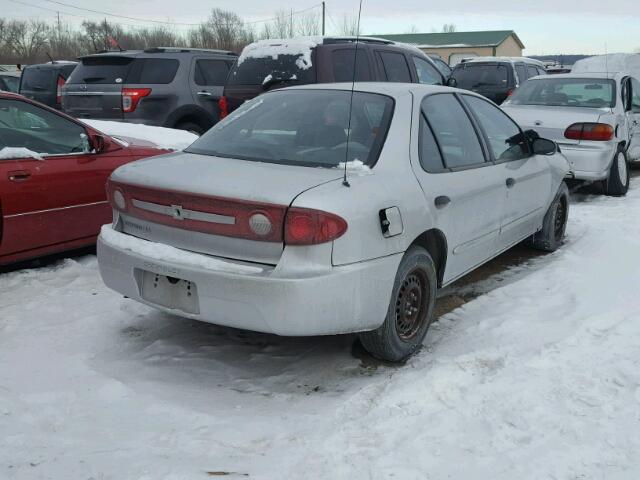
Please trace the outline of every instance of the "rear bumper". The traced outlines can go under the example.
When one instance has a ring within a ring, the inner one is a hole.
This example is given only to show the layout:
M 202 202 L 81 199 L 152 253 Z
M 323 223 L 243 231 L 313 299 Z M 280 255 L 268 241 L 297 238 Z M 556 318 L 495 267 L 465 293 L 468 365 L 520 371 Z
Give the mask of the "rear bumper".
M 560 144 L 561 151 L 569 162 L 571 171 L 568 177 L 580 180 L 593 181 L 603 180 L 608 178 L 610 168 L 618 147 L 616 143 L 602 142 L 582 142 L 579 144 Z
M 289 276 L 277 267 L 249 268 L 238 263 L 204 255 L 179 251 L 181 255 L 190 255 L 189 262 L 163 260 L 168 256 L 152 252 L 154 243 L 114 231 L 106 225 L 98 241 L 98 257 L 101 276 L 108 287 L 137 301 L 176 315 L 221 325 L 287 336 L 302 336 L 336 334 L 376 329 L 385 320 L 396 272 L 402 255 L 400 254 L 345 266 L 335 267 L 308 275 L 300 274 L 299 270 Z M 144 270 L 190 281 L 197 286 L 198 302 L 198 313 L 189 313 L 155 304 L 142 298 L 141 281 Z M 210 266 L 212 260 L 221 264 L 221 270 Z M 240 265 L 238 273 L 232 270 Z

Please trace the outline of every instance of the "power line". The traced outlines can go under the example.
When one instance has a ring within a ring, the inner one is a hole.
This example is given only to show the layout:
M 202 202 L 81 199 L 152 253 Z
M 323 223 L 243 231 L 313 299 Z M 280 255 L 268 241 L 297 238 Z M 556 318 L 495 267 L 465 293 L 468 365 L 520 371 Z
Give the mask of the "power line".
M 40 6 L 17 0 L 9 0 L 10 2 L 39 9 L 55 13 L 61 13 L 64 15 L 66 15 L 81 18 L 85 18 L 80 15 L 69 13 L 63 12 L 59 12 L 59 10 L 52 9 L 45 7 Z
M 96 14 L 118 18 L 131 20 L 139 22 L 146 22 L 150 23 L 174 25 L 191 26 L 201 26 L 203 23 L 190 23 L 144 19 L 111 13 L 103 11 L 85 8 L 55 0 L 43 0 L 47 2 Z M 313 9 L 320 7 L 322 3 L 319 3 L 305 9 L 290 13 L 292 16 L 307 12 Z M 248 22 L 242 22 L 246 24 L 254 24 L 273 21 L 279 17 L 274 17 L 272 18 Z M 225 23 L 221 23 L 220 25 L 229 25 L 229 22 Z M 18 0 L 10 0 L 15 2 Z

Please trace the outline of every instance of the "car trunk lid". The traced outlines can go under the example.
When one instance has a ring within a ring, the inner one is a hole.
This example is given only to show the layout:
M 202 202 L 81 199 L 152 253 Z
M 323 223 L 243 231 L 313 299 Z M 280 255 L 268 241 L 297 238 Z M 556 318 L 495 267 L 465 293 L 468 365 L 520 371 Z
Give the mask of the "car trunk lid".
M 531 129 L 535 130 L 541 137 L 565 144 L 578 144 L 578 140 L 567 139 L 564 134 L 567 128 L 574 123 L 597 122 L 602 114 L 609 112 L 609 109 L 598 109 L 579 107 L 565 107 L 549 106 L 527 105 L 506 105 L 502 107 L 504 111 L 517 121 L 524 130 Z
M 191 251 L 233 259 L 276 265 L 284 248 L 283 233 L 285 213 L 292 201 L 301 193 L 324 183 L 341 178 L 341 171 L 335 169 L 300 167 L 208 156 L 181 152 L 161 156 L 128 164 L 116 170 L 112 176 L 110 189 L 120 188 L 126 196 L 127 208 L 121 212 L 119 222 L 121 231 L 138 237 Z M 250 219 L 258 214 L 269 219 L 270 231 L 262 236 L 255 234 L 250 225 Z

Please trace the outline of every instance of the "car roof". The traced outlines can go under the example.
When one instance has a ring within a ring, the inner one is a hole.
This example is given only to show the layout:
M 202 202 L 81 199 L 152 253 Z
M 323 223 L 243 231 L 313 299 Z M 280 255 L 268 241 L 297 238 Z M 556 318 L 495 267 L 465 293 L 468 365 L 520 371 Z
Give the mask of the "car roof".
M 547 78 L 554 79 L 570 78 L 581 79 L 608 79 L 619 80 L 624 77 L 629 75 L 622 72 L 580 72 L 578 73 L 573 73 L 555 74 L 550 76 L 546 75 L 542 75 L 531 78 L 530 80 L 535 79 Z
M 21 74 L 21 72 L 9 71 L 0 71 L 0 76 L 9 77 L 13 77 L 20 78 Z
M 78 58 L 81 60 L 88 58 L 111 57 L 116 56 L 132 58 L 151 55 L 161 55 L 174 56 L 177 54 L 203 54 L 237 56 L 237 54 L 233 52 L 225 50 L 206 49 L 194 48 L 164 47 L 155 47 L 143 50 L 115 50 L 103 51 L 93 54 L 85 55 Z
M 27 98 L 19 94 L 5 91 L 0 91 L 0 98 L 7 99 L 17 99 L 29 101 Z
M 25 65 L 24 69 L 32 68 L 47 69 L 57 69 L 67 67 L 71 65 L 76 65 L 80 62 L 70 61 L 58 61 L 54 62 L 50 62 L 38 64 Z
M 452 93 L 457 92 L 477 96 L 481 96 L 469 91 L 445 86 L 414 83 L 384 82 L 357 82 L 354 84 L 350 82 L 345 82 L 341 83 L 322 83 L 293 86 L 281 89 L 272 90 L 266 93 L 288 90 L 334 90 L 351 91 L 353 85 L 356 92 L 377 93 L 395 97 L 403 96 L 409 93 L 419 97 L 432 93 Z
M 538 60 L 525 57 L 488 56 L 486 57 L 473 57 L 461 63 L 471 63 L 494 62 L 521 63 L 525 63 L 539 66 L 544 68 L 544 63 Z

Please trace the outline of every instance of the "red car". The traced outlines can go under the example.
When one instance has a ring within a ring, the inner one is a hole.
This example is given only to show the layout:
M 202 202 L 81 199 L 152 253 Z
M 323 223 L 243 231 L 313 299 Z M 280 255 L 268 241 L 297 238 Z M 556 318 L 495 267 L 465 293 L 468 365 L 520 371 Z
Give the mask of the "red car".
M 142 158 L 167 152 L 147 142 L 110 137 L 64 114 L 15 94 L 0 93 L 0 265 L 7 264 L 94 244 L 102 224 L 111 222 L 112 212 L 106 200 L 105 183 L 112 171 L 121 165 Z

